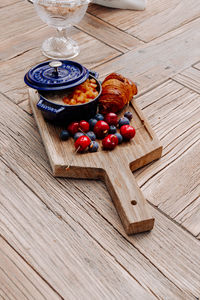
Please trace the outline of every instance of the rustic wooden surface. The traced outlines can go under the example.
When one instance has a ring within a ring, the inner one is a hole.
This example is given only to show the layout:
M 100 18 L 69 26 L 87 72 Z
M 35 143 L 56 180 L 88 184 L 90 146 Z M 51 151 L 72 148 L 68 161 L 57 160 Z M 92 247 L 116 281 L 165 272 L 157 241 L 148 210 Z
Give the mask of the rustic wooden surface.
M 89 67 L 93 68 L 100 72 L 102 78 L 111 71 L 118 71 L 129 76 L 138 83 L 140 93 L 135 101 L 143 111 L 164 147 L 161 159 L 134 172 L 135 177 L 151 207 L 155 221 L 155 227 L 151 232 L 128 237 L 125 233 L 105 185 L 98 181 L 67 179 L 55 179 L 52 174 L 48 159 L 28 101 L 28 91 L 23 82 L 23 75 L 32 66 L 46 59 L 40 52 L 41 41 L 53 32 L 36 15 L 32 5 L 22 0 L 4 0 L 0 5 L 0 99 L 1 103 L 0 120 L 0 299 L 135 299 L 200 299 L 200 293 L 200 149 L 199 141 L 200 133 L 200 54 L 199 50 L 200 38 L 200 6 L 198 1 L 164 0 L 148 0 L 147 9 L 142 12 L 124 11 L 105 8 L 95 5 L 91 5 L 85 18 L 77 27 L 72 30 L 71 34 L 81 45 L 81 53 L 77 60 Z
M 136 130 L 136 136 L 128 143 L 120 145 L 113 151 L 99 151 L 96 153 L 75 154 L 74 147 L 74 143 L 72 139 L 64 142 L 59 140 L 59 135 L 61 128 L 55 126 L 45 121 L 41 111 L 36 107 L 39 100 L 38 92 L 29 88 L 30 101 L 34 116 L 40 132 L 51 166 L 54 177 L 62 177 L 82 179 L 100 179 L 104 180 L 120 217 L 127 234 L 133 234 L 148 231 L 152 229 L 154 225 L 154 219 L 151 214 L 149 206 L 131 172 L 136 170 L 161 157 L 162 151 L 162 147 L 152 128 L 140 109 L 134 101 L 130 102 L 129 109 L 134 117 L 131 123 Z M 127 109 L 124 109 L 119 117 L 122 117 Z

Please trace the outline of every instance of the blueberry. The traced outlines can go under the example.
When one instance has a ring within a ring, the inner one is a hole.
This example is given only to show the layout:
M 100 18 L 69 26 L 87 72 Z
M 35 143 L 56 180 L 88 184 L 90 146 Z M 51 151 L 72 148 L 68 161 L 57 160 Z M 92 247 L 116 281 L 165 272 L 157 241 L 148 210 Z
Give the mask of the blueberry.
M 64 141 L 68 140 L 68 139 L 70 136 L 69 132 L 66 130 L 62 130 L 64 131 L 61 131 L 60 135 L 60 139 Z
M 125 117 L 124 117 L 120 118 L 120 119 L 118 123 L 119 127 L 123 126 L 124 125 L 129 125 L 130 123 L 129 119 Z
M 96 142 L 94 141 L 93 140 L 89 146 L 89 152 L 97 152 L 99 147 L 99 144 Z
M 93 131 L 89 131 L 88 133 L 87 131 L 87 136 L 89 137 L 91 141 L 95 141 L 96 140 L 96 136 L 94 132 Z
M 97 119 L 92 118 L 92 120 L 91 118 L 88 122 L 90 126 L 90 130 L 93 130 L 94 127 L 97 122 Z
M 78 133 L 75 133 L 74 138 L 75 141 L 80 137 L 84 135 L 84 134 L 80 132 L 76 132 Z
M 115 134 L 117 131 L 117 130 L 116 126 L 112 125 L 110 125 L 109 133 L 111 134 Z
M 124 115 L 124 117 L 128 118 L 130 121 L 133 117 L 133 116 L 131 112 L 126 112 Z
M 123 140 L 123 138 L 121 134 L 119 133 L 115 133 L 115 137 L 116 135 L 118 139 L 118 144 L 121 144 Z
M 103 120 L 104 120 L 104 116 L 102 114 L 98 113 L 99 114 L 96 114 L 94 118 L 98 121 Z

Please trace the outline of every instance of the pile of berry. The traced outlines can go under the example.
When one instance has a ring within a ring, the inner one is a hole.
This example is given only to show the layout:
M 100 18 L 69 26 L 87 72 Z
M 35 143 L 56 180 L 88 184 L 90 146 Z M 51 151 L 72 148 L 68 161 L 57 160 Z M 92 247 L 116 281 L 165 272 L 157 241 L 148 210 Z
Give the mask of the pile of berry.
M 128 141 L 132 139 L 135 135 L 135 129 L 130 124 L 132 117 L 132 112 L 126 112 L 123 117 L 118 120 L 118 116 L 114 113 L 109 113 L 104 116 L 101 114 L 96 114 L 96 116 L 88 121 L 83 120 L 79 122 L 73 122 L 68 125 L 67 130 L 63 130 L 60 135 L 61 140 L 67 140 L 71 136 L 73 137 L 75 142 L 74 144 L 77 151 L 81 153 L 88 149 L 90 153 L 91 152 L 97 152 L 99 147 L 98 141 L 97 143 L 95 138 L 102 139 L 102 143 L 103 149 L 108 150 L 113 150 L 116 146 L 124 141 Z M 118 127 L 121 133 L 117 132 Z

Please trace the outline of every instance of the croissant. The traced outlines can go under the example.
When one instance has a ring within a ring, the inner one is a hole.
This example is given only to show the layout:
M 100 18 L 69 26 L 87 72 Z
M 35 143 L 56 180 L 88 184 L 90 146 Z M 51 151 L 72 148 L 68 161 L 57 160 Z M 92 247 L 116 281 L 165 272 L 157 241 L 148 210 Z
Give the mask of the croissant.
M 101 113 L 105 114 L 109 112 L 114 112 L 114 113 L 118 112 L 123 109 L 124 106 L 130 102 L 133 96 L 137 94 L 137 86 L 130 80 L 117 73 L 112 73 L 105 78 L 102 84 L 102 93 L 99 100 L 99 109 Z

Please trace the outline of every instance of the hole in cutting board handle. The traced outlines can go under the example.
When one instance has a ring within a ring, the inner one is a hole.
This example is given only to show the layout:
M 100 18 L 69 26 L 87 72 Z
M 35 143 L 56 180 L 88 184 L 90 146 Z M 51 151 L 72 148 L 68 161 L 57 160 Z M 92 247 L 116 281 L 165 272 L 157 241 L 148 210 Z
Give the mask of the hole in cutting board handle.
M 133 205 L 137 205 L 137 201 L 136 200 L 132 200 L 131 203 Z

